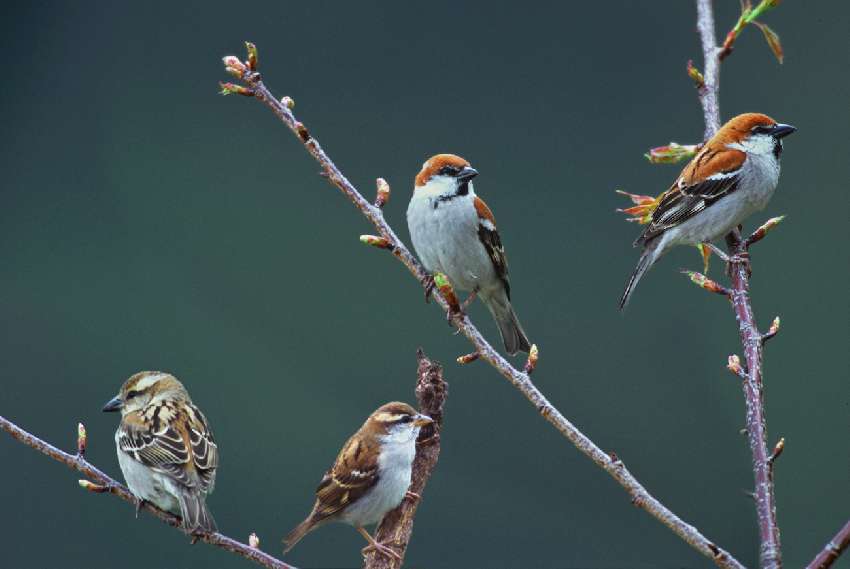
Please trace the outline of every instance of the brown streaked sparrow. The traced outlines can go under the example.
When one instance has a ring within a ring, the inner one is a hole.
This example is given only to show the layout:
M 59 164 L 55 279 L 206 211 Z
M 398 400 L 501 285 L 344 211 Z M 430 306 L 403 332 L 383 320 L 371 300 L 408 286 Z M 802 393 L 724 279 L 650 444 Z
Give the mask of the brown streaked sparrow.
M 475 194 L 471 180 L 479 174 L 464 158 L 450 154 L 438 154 L 426 161 L 415 179 L 415 187 L 407 211 L 407 219 L 413 245 L 423 264 L 428 272 L 438 271 L 446 275 L 454 287 L 471 292 L 470 298 L 478 295 L 492 314 L 499 328 L 507 353 L 514 356 L 518 351 L 529 352 L 530 343 L 511 305 L 507 260 L 492 212 L 481 198 Z
M 388 546 L 378 543 L 363 527 L 379 523 L 385 514 L 398 506 L 404 499 L 411 481 L 412 464 L 416 453 L 416 440 L 421 427 L 432 422 L 429 417 L 418 413 L 408 403 L 390 402 L 374 411 L 357 432 L 346 442 L 333 465 L 325 474 L 316 490 L 316 500 L 311 513 L 283 539 L 286 545 L 285 553 L 292 549 L 306 534 L 330 521 L 338 521 L 350 524 L 369 542 L 363 553 L 373 550 L 396 559 L 401 557 Z
M 119 464 L 130 491 L 141 501 L 147 501 L 166 511 L 179 515 L 183 521 L 182 527 L 188 533 L 217 531 L 215 522 L 205 503 L 206 495 L 212 492 L 219 459 L 218 448 L 203 414 L 192 402 L 184 386 L 173 375 L 155 371 L 144 371 L 133 375 L 124 383 L 118 395 L 103 406 L 105 412 L 121 411 L 121 421 L 115 435 Z
M 778 123 L 768 116 L 758 113 L 745 113 L 732 118 L 709 140 L 685 167 L 676 181 L 660 198 L 648 225 L 635 242 L 635 246 L 642 245 L 644 250 L 619 302 L 620 310 L 624 309 L 641 277 L 663 254 L 676 245 L 709 243 L 727 234 L 751 214 L 764 208 L 772 196 L 779 180 L 782 138 L 796 131 L 794 126 Z

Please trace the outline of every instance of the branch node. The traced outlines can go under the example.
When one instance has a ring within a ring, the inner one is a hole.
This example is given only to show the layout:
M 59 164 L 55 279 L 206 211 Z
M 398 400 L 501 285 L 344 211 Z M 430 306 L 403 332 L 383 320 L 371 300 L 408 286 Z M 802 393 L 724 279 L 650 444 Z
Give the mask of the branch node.
M 290 110 L 294 109 L 295 105 L 295 100 L 288 96 L 283 96 L 280 101 L 282 105 L 289 109 Z
M 260 545 L 260 540 L 256 533 L 252 532 L 249 536 L 248 541 L 250 547 L 254 549 L 259 549 Z

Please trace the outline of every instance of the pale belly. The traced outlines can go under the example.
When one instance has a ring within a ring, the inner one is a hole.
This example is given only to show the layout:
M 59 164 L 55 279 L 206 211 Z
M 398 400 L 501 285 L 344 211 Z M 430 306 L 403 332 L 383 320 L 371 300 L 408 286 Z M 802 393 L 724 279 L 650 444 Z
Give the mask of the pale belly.
M 438 271 L 447 275 L 454 287 L 464 291 L 483 287 L 487 283 L 498 283 L 492 262 L 480 242 L 478 235 L 478 217 L 471 203 L 463 201 L 466 197 L 440 203 L 434 209 L 430 200 L 424 199 L 412 201 L 408 209 L 408 223 L 414 248 L 427 270 L 431 272 Z
M 169 491 L 170 482 L 163 475 L 153 472 L 125 453 L 119 450 L 117 453 L 120 467 L 128 487 L 135 496 L 152 503 L 161 509 L 180 515 L 179 502 L 173 493 Z

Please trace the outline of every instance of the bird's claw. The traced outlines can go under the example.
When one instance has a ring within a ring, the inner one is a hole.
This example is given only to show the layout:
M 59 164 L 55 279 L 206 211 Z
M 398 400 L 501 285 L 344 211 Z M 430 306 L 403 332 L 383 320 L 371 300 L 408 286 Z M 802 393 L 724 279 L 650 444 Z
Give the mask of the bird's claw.
M 425 288 L 424 294 L 425 302 L 430 304 L 430 299 L 435 288 L 436 284 L 433 275 L 428 274 L 422 279 L 422 283 Z
M 410 500 L 411 502 L 415 503 L 421 500 L 421 495 L 418 494 L 414 492 L 408 490 L 405 494 L 404 499 Z
M 145 500 L 141 498 L 137 498 L 135 504 L 135 516 L 137 520 L 138 518 L 140 513 L 144 506 L 145 502 Z
M 374 551 L 377 553 L 393 559 L 400 562 L 402 561 L 402 557 L 388 545 L 385 545 L 376 541 L 372 542 L 361 550 L 364 557 L 370 552 Z

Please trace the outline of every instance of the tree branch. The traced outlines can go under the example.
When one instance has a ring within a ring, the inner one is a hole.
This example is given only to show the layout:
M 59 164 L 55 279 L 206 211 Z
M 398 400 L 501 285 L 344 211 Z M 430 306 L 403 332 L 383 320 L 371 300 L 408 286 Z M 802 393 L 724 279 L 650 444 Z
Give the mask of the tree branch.
M 82 442 L 78 443 L 78 454 L 72 455 L 61 450 L 32 434 L 22 429 L 0 415 L 0 428 L 10 434 L 14 439 L 71 468 L 85 475 L 90 480 L 80 480 L 80 486 L 95 493 L 110 493 L 133 505 L 137 505 L 137 500 L 127 488 L 91 464 L 84 458 L 85 436 L 83 431 L 79 438 Z M 243 557 L 269 569 L 296 569 L 296 568 L 255 548 L 217 532 L 208 534 L 196 534 L 192 537 Z M 148 502 L 143 502 L 141 508 L 172 527 L 180 528 L 181 519 L 177 516 L 159 509 Z M 94 480 L 97 484 L 88 481 Z
M 742 240 L 740 231 L 736 230 L 727 236 L 732 284 L 729 296 L 739 325 L 739 332 L 746 360 L 746 377 L 742 383 L 746 402 L 746 428 L 752 455 L 755 484 L 754 494 L 760 535 L 760 564 L 762 568 L 777 569 L 782 567 L 779 529 L 777 524 L 771 455 L 767 448 L 766 425 L 763 394 L 763 335 L 759 332 L 749 296 L 749 245 L 761 239 L 766 232 L 756 232 L 746 240 Z M 699 99 L 703 109 L 706 140 L 715 134 L 720 126 L 720 117 L 718 97 L 719 87 L 720 51 L 716 43 L 712 0 L 697 0 L 698 28 L 701 39 L 705 66 L 704 85 L 698 88 Z
M 526 397 L 544 419 L 552 425 L 578 449 L 619 483 L 631 497 L 632 503 L 648 512 L 695 549 L 722 567 L 739 569 L 743 567 L 736 559 L 704 536 L 693 526 L 682 520 L 649 493 L 614 454 L 606 453 L 561 414 L 534 385 L 528 373 L 516 369 L 489 344 L 466 314 L 453 313 L 453 323 L 473 345 L 481 360 L 485 360 Z M 396 235 L 384 218 L 381 208 L 373 205 L 354 187 L 328 156 L 303 123 L 297 120 L 292 111 L 291 98 L 285 97 L 279 101 L 265 85 L 251 60 L 243 62 L 234 56 L 226 56 L 224 62 L 227 72 L 243 81 L 244 85 L 225 83 L 221 84 L 222 94 L 237 94 L 253 97 L 265 104 L 301 141 L 309 153 L 321 166 L 324 176 L 348 198 L 374 226 L 383 240 L 382 247 L 391 251 L 420 282 L 425 283 L 428 274 Z M 434 298 L 444 311 L 449 308 L 441 290 Z M 249 54 L 257 49 L 248 43 Z
M 428 359 L 420 348 L 417 352 L 417 376 L 416 395 L 420 411 L 434 419 L 434 424 L 422 430 L 417 441 L 417 451 L 413 466 L 412 479 L 408 492 L 412 494 L 412 498 L 405 499 L 399 507 L 385 515 L 378 528 L 375 537 L 379 543 L 390 544 L 401 554 L 401 561 L 372 552 L 368 553 L 363 565 L 364 569 L 400 569 L 413 529 L 414 518 L 424 489 L 437 463 L 440 452 L 440 436 L 443 419 L 443 408 L 448 392 L 448 386 L 442 376 L 442 366 Z
M 850 521 L 849 519 L 833 538 L 828 542 L 820 553 L 807 565 L 806 569 L 828 569 L 834 562 L 850 545 Z

